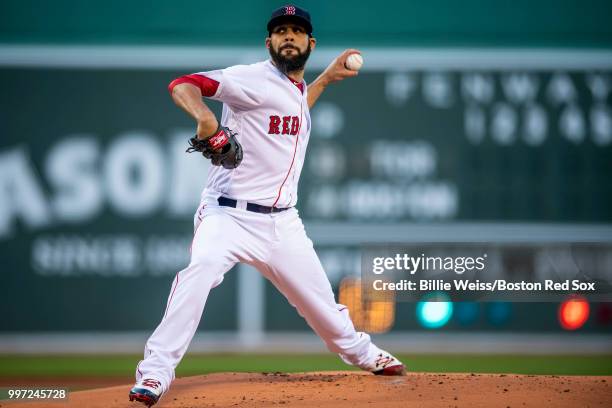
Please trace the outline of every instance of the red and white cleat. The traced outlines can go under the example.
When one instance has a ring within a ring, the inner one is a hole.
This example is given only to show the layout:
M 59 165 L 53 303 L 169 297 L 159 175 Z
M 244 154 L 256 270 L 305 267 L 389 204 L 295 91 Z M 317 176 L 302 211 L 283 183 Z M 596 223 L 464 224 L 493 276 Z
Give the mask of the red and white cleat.
M 137 401 L 149 407 L 157 403 L 163 393 L 163 390 L 160 381 L 153 379 L 142 379 L 134 385 L 134 387 L 130 390 L 129 397 L 129 401 Z
M 402 376 L 406 375 L 406 372 L 404 364 L 390 354 L 385 352 L 380 352 L 375 361 L 375 367 L 371 371 L 374 375 L 393 376 Z

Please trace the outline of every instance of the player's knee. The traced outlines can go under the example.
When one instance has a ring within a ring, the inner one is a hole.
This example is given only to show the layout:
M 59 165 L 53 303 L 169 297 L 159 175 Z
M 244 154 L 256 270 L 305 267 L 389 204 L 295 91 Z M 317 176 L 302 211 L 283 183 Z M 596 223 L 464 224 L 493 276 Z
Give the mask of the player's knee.
M 190 268 L 194 269 L 198 275 L 204 275 L 212 277 L 216 279 L 221 276 L 231 267 L 225 259 L 212 256 L 199 256 L 197 257 L 193 257 L 190 264 Z

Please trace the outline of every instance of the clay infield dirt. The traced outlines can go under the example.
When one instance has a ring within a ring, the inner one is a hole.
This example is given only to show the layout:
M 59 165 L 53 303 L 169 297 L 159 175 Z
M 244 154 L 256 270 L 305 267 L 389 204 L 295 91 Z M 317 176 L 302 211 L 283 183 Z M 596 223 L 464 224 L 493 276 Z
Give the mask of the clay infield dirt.
M 216 407 L 301 407 L 305 408 L 410 407 L 572 407 L 612 407 L 612 376 L 546 376 L 499 374 L 440 374 L 410 373 L 404 377 L 380 377 L 365 373 L 345 372 L 321 372 L 317 373 L 222 373 L 180 378 L 175 381 L 171 389 L 155 407 Z M 131 384 L 120 386 L 73 392 L 66 403 L 20 403 L 1 401 L 0 407 L 73 407 L 136 408 L 144 405 L 129 402 L 127 397 Z

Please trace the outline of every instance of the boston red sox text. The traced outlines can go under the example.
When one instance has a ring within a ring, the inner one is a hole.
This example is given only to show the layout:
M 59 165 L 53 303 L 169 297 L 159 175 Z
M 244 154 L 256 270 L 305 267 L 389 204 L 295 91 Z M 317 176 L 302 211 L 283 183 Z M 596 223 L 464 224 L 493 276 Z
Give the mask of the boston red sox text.
M 372 284 L 373 289 L 377 291 L 447 291 L 453 290 L 458 291 L 559 291 L 596 291 L 596 284 L 593 282 L 583 282 L 579 280 L 566 280 L 558 282 L 551 280 L 546 280 L 542 282 L 533 282 L 521 281 L 511 282 L 501 279 L 495 280 L 488 282 L 477 280 L 454 280 L 451 282 L 439 279 L 429 280 L 422 279 L 418 281 L 401 280 L 397 282 L 385 282 L 382 280 L 375 280 Z

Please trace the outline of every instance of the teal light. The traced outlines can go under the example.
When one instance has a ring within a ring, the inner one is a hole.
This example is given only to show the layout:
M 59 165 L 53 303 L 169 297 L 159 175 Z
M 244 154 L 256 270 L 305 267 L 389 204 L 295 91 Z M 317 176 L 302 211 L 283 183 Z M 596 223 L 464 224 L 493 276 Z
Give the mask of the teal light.
M 432 296 L 425 296 L 422 301 L 418 302 L 416 311 L 418 320 L 422 326 L 433 329 L 442 327 L 448 323 L 453 313 L 453 303 L 447 300 L 449 296 L 439 293 L 433 294 L 438 301 L 429 301 L 425 299 L 432 299 Z

